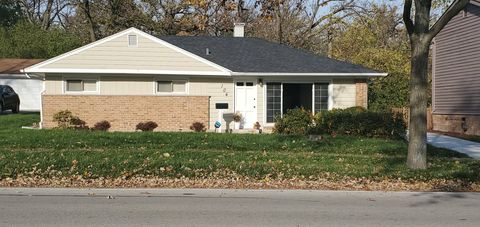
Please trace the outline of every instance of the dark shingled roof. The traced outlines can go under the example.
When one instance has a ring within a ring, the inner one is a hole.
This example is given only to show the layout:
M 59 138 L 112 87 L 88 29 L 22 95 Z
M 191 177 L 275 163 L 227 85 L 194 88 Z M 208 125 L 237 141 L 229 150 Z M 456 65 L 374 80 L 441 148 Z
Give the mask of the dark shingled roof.
M 361 66 L 321 56 L 284 45 L 271 42 L 259 38 L 241 37 L 216 37 L 198 36 L 194 37 L 188 36 L 163 36 L 158 38 L 217 64 L 234 72 L 280 73 L 377 73 L 379 72 Z M 210 55 L 206 55 L 206 48 L 210 49 Z

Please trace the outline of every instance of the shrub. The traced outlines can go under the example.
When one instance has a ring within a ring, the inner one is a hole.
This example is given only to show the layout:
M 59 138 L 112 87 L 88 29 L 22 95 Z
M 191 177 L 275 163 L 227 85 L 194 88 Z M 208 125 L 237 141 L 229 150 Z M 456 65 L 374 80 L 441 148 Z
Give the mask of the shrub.
M 349 108 L 347 109 L 336 109 L 319 113 L 314 118 L 314 124 L 310 129 L 310 133 L 319 134 L 339 134 L 372 137 L 385 137 L 396 138 L 403 137 L 406 130 L 406 126 L 401 115 L 389 112 L 380 112 L 370 111 L 362 109 Z
M 313 119 L 311 112 L 302 108 L 294 108 L 296 109 L 291 109 L 286 112 L 283 117 L 276 116 L 275 123 L 274 132 L 282 134 L 307 134 L 308 131 Z
M 57 122 L 59 128 L 66 128 L 70 127 L 70 124 L 72 120 L 75 116 L 73 115 L 71 111 L 67 110 L 62 110 L 64 111 L 60 111 L 54 114 L 53 119 L 53 121 Z
M 71 122 L 71 128 L 80 129 L 88 129 L 88 126 L 86 126 L 86 122 L 82 120 L 77 117 L 74 117 Z
M 240 122 L 242 119 L 242 114 L 238 112 L 237 112 L 233 114 L 233 118 L 234 122 Z
M 159 126 L 158 125 L 158 124 L 152 121 L 148 121 L 144 122 L 141 122 L 136 125 L 136 130 L 147 131 L 152 131 Z
M 67 110 L 63 110 L 54 114 L 53 119 L 53 121 L 57 122 L 58 128 L 71 128 L 82 129 L 87 128 L 86 125 L 85 121 L 82 120 L 78 117 L 74 115 L 71 111 Z
M 94 125 L 93 129 L 95 130 L 102 131 L 108 131 L 108 130 L 111 126 L 111 125 L 108 121 L 104 120 L 99 122 L 98 122 Z
M 204 124 L 200 122 L 194 122 L 190 127 L 190 129 L 196 132 L 205 132 L 206 130 L 206 128 L 205 124 Z
M 356 112 L 365 112 L 368 110 L 364 107 L 360 106 L 353 106 L 355 107 L 351 107 L 344 109 L 345 111 Z

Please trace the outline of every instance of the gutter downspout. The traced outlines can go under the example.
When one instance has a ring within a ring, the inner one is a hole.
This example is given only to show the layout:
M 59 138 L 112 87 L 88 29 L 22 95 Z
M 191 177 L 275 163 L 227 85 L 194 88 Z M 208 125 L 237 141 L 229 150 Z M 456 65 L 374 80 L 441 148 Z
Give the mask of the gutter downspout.
M 39 128 L 42 129 L 43 129 L 43 121 L 44 123 L 43 116 L 43 98 L 45 91 L 45 77 L 43 77 L 42 80 L 42 90 L 40 94 L 40 119 Z
M 210 110 L 211 106 L 211 96 L 208 96 L 208 122 L 207 120 L 208 124 L 207 122 L 208 127 L 207 125 L 208 130 L 210 130 L 211 122 L 210 123 L 211 119 L 210 120 L 211 112 Z

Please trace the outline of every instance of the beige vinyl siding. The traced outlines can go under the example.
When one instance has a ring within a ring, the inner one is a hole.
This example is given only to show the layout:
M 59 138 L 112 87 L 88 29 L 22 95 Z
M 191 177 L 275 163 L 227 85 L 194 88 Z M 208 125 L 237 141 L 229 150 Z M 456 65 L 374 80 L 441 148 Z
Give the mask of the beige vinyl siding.
M 265 106 L 264 99 L 265 101 L 264 94 L 264 89 L 265 83 L 262 87 L 258 82 L 257 80 L 257 83 L 257 120 L 262 126 L 265 124 L 264 119 L 264 113 L 265 115 L 264 108 L 265 110 L 264 104 Z
M 341 108 L 341 109 L 350 107 L 354 107 L 356 104 L 356 87 L 353 79 L 334 79 L 333 82 L 333 93 L 332 97 L 333 103 L 332 108 Z
M 142 76 L 120 77 L 102 76 L 100 83 L 100 94 L 105 95 L 154 95 L 154 76 Z
M 234 110 L 234 88 L 233 79 L 212 78 L 212 79 L 191 78 L 189 81 L 189 95 L 202 96 L 210 96 L 210 119 L 209 121 L 210 129 L 214 129 L 214 123 L 218 118 L 218 110 L 216 110 L 215 105 L 217 103 L 228 103 L 229 109 L 227 110 L 223 110 L 223 112 L 228 114 L 232 114 Z M 222 125 L 223 129 L 227 128 L 227 123 L 223 120 Z M 230 122 L 229 128 L 233 128 L 233 124 L 234 123 Z
M 138 46 L 132 47 L 128 46 L 128 33 L 122 36 L 98 45 L 89 49 L 83 51 L 47 65 L 43 68 L 89 69 L 117 69 L 140 70 L 161 70 L 184 71 L 211 71 L 219 72 L 220 70 L 200 61 L 161 44 L 153 41 L 142 36 L 138 35 Z
M 47 94 L 62 94 L 63 92 L 63 83 L 62 76 L 58 75 L 46 75 L 45 78 L 45 89 L 44 93 Z

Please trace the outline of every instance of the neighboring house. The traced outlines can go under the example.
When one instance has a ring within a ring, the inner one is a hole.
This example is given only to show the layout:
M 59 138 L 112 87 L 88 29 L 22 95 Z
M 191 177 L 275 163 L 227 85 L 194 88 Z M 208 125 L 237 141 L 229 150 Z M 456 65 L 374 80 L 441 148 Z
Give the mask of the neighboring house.
M 91 126 L 101 120 L 109 120 L 113 130 L 133 131 L 138 122 L 150 120 L 157 122 L 159 126 L 157 130 L 182 131 L 189 131 L 193 122 L 203 123 L 209 129 L 214 129 L 215 120 L 222 119 L 222 129 L 234 128 L 231 117 L 234 112 L 242 113 L 243 119 L 242 124 L 245 129 L 252 128 L 257 121 L 264 127 L 272 127 L 275 116 L 283 114 L 289 109 L 302 106 L 314 112 L 335 108 L 344 108 L 356 106 L 367 106 L 367 91 L 366 78 L 387 75 L 360 66 L 319 56 L 289 47 L 260 39 L 243 37 L 243 27 L 237 23 L 234 33 L 236 37 L 155 37 L 134 28 L 129 29 L 41 63 L 25 69 L 26 74 L 45 77 L 45 91 L 42 96 L 42 126 L 48 128 L 56 126 L 51 117 L 58 111 L 68 109 L 85 121 Z
M 29 76 L 19 71 L 25 68 L 38 63 L 42 61 L 37 59 L 0 59 L 0 85 L 8 85 L 12 87 L 19 96 L 20 100 L 20 111 L 40 111 L 41 104 L 40 95 L 43 87 L 43 82 L 41 77 L 35 76 Z
M 480 1 L 471 1 L 463 11 L 453 18 L 434 40 L 433 51 L 433 106 L 432 110 L 433 118 L 433 129 L 439 131 L 463 133 L 475 135 L 480 135 Z

